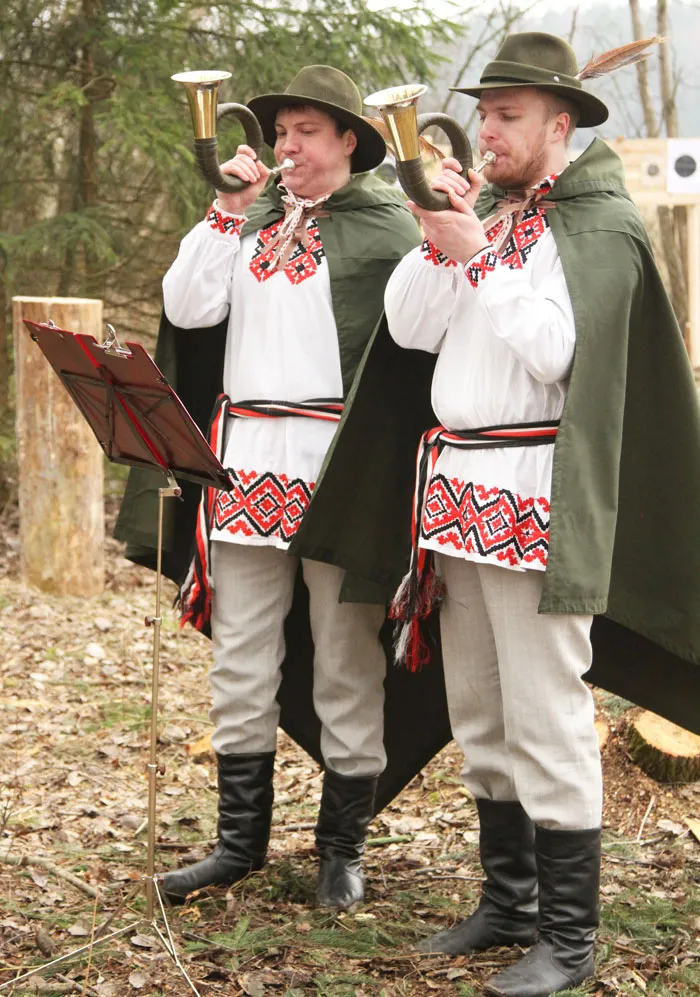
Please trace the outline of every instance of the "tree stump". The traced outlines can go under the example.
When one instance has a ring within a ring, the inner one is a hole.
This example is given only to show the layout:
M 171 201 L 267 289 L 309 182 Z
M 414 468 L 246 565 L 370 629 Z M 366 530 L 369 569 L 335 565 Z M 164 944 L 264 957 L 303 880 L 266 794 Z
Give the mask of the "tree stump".
M 15 297 L 13 301 L 13 328 L 16 388 L 16 427 L 18 444 L 21 574 L 25 581 L 44 591 L 62 595 L 92 596 L 101 593 L 104 587 L 104 459 L 102 451 L 84 417 L 38 347 L 31 339 L 22 318 L 45 323 L 51 319 L 58 327 L 92 335 L 102 342 L 102 301 L 87 299 Z
M 635 762 L 650 776 L 660 782 L 692 782 L 700 779 L 700 737 L 649 711 L 644 711 L 631 720 L 628 730 L 628 741 L 630 753 Z

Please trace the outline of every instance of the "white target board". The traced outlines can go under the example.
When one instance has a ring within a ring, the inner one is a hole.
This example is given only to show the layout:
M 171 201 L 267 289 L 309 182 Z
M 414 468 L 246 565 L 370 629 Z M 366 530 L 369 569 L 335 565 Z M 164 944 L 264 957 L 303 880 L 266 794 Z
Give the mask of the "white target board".
M 666 171 L 667 191 L 673 194 L 700 194 L 700 139 L 688 139 L 676 138 L 667 140 L 667 167 Z

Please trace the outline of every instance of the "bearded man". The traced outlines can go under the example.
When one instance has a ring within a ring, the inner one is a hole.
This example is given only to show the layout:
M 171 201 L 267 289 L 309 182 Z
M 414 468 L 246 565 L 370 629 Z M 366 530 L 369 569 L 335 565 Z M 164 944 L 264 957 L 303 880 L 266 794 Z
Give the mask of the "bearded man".
M 590 668 L 593 615 L 608 614 L 605 623 L 650 639 L 636 658 L 617 664 L 631 673 L 646 656 L 658 665 L 661 647 L 683 658 L 686 670 L 697 673 L 699 637 L 694 608 L 700 595 L 697 544 L 688 552 L 686 514 L 697 523 L 697 482 L 668 495 L 664 465 L 695 469 L 700 451 L 697 395 L 683 343 L 651 255 L 643 224 L 625 189 L 619 158 L 598 139 L 570 164 L 568 143 L 575 128 L 599 125 L 609 116 L 605 104 L 582 88 L 573 49 L 551 34 L 522 33 L 509 36 L 477 85 L 458 90 L 479 98 L 479 150 L 496 154 L 483 179 L 473 172 L 461 177 L 457 161 L 448 158 L 432 188 L 448 193 L 451 210 L 433 213 L 413 206 L 427 238 L 397 266 L 384 298 L 391 334 L 400 347 L 437 354 L 431 402 L 442 425 L 424 437 L 413 571 L 397 594 L 395 613 L 405 610 L 405 593 L 428 593 L 440 578 L 446 587 L 439 624 L 452 733 L 464 752 L 463 781 L 475 796 L 480 820 L 480 853 L 485 879 L 478 908 L 468 919 L 422 943 L 423 952 L 471 953 L 502 945 L 533 946 L 527 954 L 488 982 L 487 990 L 499 997 L 541 997 L 575 986 L 594 973 L 601 847 L 602 775 L 592 696 L 582 677 Z

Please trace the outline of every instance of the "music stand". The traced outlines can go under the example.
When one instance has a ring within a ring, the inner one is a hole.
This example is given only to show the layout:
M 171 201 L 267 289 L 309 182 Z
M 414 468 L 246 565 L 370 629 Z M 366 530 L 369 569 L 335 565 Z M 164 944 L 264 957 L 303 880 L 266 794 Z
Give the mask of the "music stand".
M 107 325 L 110 335 L 101 345 L 90 335 L 74 333 L 49 323 L 38 323 L 24 319 L 24 324 L 88 422 L 108 459 L 113 462 L 161 471 L 168 483 L 159 489 L 155 616 L 146 618 L 145 625 L 153 627 L 153 653 L 148 788 L 146 895 L 147 905 L 146 917 L 194 992 L 198 992 L 178 959 L 155 878 L 155 840 L 158 711 L 162 548 L 164 498 L 182 495 L 174 476 L 229 492 L 233 483 L 196 424 L 146 350 L 138 344 L 130 343 L 120 346 L 113 328 Z M 1 990 L 87 949 L 87 945 L 0 985 Z M 168 937 L 164 937 L 154 920 L 154 892 L 157 896 Z M 137 926 L 138 922 L 97 940 L 94 944 Z

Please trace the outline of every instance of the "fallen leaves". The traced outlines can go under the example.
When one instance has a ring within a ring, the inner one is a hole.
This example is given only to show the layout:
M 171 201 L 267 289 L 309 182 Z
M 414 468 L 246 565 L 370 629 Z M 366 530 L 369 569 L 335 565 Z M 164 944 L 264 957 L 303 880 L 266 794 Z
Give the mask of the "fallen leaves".
M 137 897 L 112 927 L 142 912 L 146 838 L 151 642 L 141 623 L 154 610 L 152 576 L 125 563 L 117 571 L 139 582 L 95 600 L 49 600 L 10 581 L 0 582 L 0 625 L 9 651 L 0 662 L 2 684 L 0 745 L 9 764 L 0 774 L 0 815 L 6 813 L 0 850 L 18 858 L 0 867 L 0 890 L 11 906 L 0 914 L 1 981 L 12 968 L 91 941 L 93 903 L 79 891 L 100 883 L 99 914 L 109 918 L 132 887 Z M 501 959 L 419 958 L 412 947 L 414 940 L 458 920 L 473 906 L 479 887 L 477 814 L 471 794 L 459 783 L 460 754 L 453 745 L 429 765 L 402 796 L 373 820 L 370 833 L 376 846 L 366 850 L 367 902 L 357 913 L 338 915 L 313 908 L 317 859 L 311 852 L 321 781 L 317 765 L 281 733 L 275 780 L 276 797 L 269 863 L 264 870 L 227 890 L 204 891 L 192 906 L 167 911 L 183 964 L 202 991 L 260 997 L 320 993 L 361 997 L 416 997 L 477 992 Z M 697 868 L 700 792 L 692 785 L 662 791 L 623 756 L 613 726 L 605 752 L 607 839 L 621 845 L 604 867 L 602 890 L 604 916 L 601 979 L 616 979 L 619 992 L 663 991 L 682 958 L 670 938 L 645 924 L 636 938 L 635 919 L 646 902 L 666 912 L 682 905 Z M 204 857 L 215 834 L 217 791 L 207 716 L 209 705 L 205 676 L 212 649 L 200 634 L 179 630 L 168 610 L 164 616 L 158 757 L 167 771 L 157 779 L 157 870 Z M 155 938 L 140 921 L 96 959 L 86 993 L 100 997 L 191 993 Z M 77 968 L 74 985 L 54 981 L 54 993 L 81 993 L 83 978 Z M 610 928 L 608 910 L 629 918 L 631 926 Z M 688 937 L 697 927 L 690 918 L 682 927 Z M 644 840 L 634 843 L 641 826 Z
M 44 956 L 48 958 L 52 956 L 55 950 L 55 943 L 46 929 L 41 926 L 38 926 L 35 932 L 35 939 L 37 947 Z
M 262 997 L 265 992 L 265 984 L 262 977 L 258 974 L 250 973 L 240 975 L 237 979 L 237 982 L 248 997 Z
M 131 945 L 137 948 L 148 949 L 152 949 L 155 943 L 152 938 L 138 933 L 136 933 L 130 936 L 129 941 Z
M 130 973 L 128 977 L 128 981 L 131 987 L 135 989 L 142 989 L 148 981 L 148 977 L 140 970 L 137 970 Z
M 211 742 L 211 738 L 210 733 L 191 743 L 185 744 L 185 752 L 194 760 L 198 760 L 203 759 L 208 756 L 213 759 L 215 755 Z

